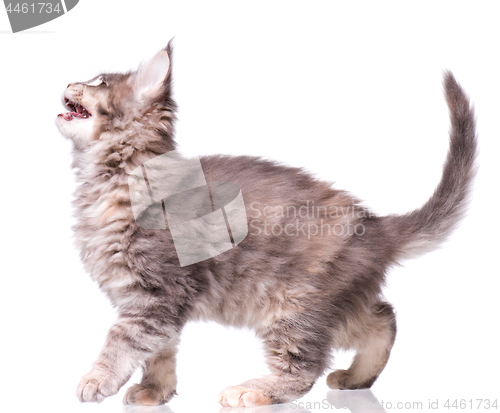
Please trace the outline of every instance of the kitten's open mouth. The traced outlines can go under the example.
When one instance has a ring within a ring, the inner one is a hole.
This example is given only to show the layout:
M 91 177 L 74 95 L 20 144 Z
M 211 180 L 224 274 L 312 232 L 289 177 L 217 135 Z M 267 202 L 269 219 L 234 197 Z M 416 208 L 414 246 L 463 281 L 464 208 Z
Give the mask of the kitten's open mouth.
M 79 118 L 86 119 L 92 116 L 90 112 L 83 106 L 67 98 L 64 98 L 64 105 L 71 111 L 62 113 L 57 116 L 62 117 L 67 121 L 71 121 L 74 117 Z

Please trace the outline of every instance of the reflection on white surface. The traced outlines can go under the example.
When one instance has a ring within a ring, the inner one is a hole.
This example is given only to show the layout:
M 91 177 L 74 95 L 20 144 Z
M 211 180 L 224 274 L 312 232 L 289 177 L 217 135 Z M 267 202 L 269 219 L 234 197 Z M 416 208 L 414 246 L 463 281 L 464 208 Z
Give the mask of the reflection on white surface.
M 332 390 L 327 393 L 327 401 L 337 409 L 346 409 L 352 413 L 385 413 L 386 411 L 370 389 L 366 389 L 362 390 Z
M 289 403 L 266 406 L 261 406 L 248 408 L 242 407 L 221 407 L 218 413 L 310 413 L 323 410 L 328 411 L 338 411 L 356 413 L 386 413 L 385 409 L 369 388 L 362 390 L 332 390 L 327 393 L 326 399 L 315 401 L 300 402 L 300 400 Z M 172 409 L 167 405 L 157 406 L 133 406 L 127 405 L 123 407 L 123 413 L 174 413 Z
M 360 413 L 386 413 L 386 411 L 370 389 L 362 390 L 333 390 L 328 392 L 326 399 L 315 402 L 303 402 L 297 401 L 290 403 L 249 408 L 242 407 L 232 408 L 227 407 L 221 408 L 220 413 L 312 413 L 311 408 L 315 411 L 320 410 L 331 411 L 342 410 L 343 412 Z
M 123 408 L 123 413 L 174 413 L 171 408 L 167 405 L 155 406 L 140 406 L 124 405 Z
M 220 409 L 220 413 L 311 413 L 311 411 L 306 409 L 300 408 L 296 404 L 290 403 L 283 404 L 279 404 L 273 405 L 252 407 L 248 408 L 244 407 L 237 407 L 233 408 L 229 407 L 224 407 Z

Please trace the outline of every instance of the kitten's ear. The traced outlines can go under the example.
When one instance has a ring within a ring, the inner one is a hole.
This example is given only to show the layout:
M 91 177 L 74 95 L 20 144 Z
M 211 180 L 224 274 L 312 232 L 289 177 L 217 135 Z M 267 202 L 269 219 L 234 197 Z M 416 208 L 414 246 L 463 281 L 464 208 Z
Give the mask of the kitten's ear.
M 141 100 L 155 100 L 165 96 L 165 94 L 170 92 L 170 66 L 171 61 L 170 57 L 171 51 L 170 43 L 167 48 L 158 52 L 154 57 L 147 61 L 141 63 L 134 77 L 134 87 L 136 96 Z

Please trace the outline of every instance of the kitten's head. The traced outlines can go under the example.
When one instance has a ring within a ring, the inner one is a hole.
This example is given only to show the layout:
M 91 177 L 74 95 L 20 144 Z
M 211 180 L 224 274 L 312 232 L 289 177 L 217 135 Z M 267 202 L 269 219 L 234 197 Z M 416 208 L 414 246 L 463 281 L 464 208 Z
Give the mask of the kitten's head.
M 137 124 L 145 124 L 154 120 L 160 124 L 157 130 L 162 131 L 161 123 L 171 123 L 163 129 L 170 130 L 176 106 L 171 97 L 171 48 L 170 43 L 167 47 L 159 52 L 151 59 L 142 63 L 136 71 L 123 74 L 101 74 L 88 81 L 69 84 L 62 96 L 62 103 L 68 111 L 58 115 L 56 123 L 61 133 L 72 140 L 78 150 L 84 150 L 93 142 L 113 135 L 113 132 L 122 132 Z

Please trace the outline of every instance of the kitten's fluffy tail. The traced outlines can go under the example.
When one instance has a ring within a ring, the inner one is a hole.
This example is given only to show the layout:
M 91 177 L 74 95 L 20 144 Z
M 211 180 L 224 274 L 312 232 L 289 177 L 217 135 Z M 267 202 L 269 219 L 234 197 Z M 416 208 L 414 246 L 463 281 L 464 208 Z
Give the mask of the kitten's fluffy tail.
M 421 208 L 401 216 L 388 216 L 383 219 L 389 234 L 394 237 L 396 252 L 395 260 L 415 257 L 436 248 L 441 243 L 446 239 L 465 214 L 467 201 L 475 171 L 475 161 L 477 148 L 474 112 L 465 93 L 455 79 L 451 72 L 446 72 L 444 76 L 444 90 L 450 113 L 451 124 L 450 135 L 450 146 L 440 182 L 431 198 Z

